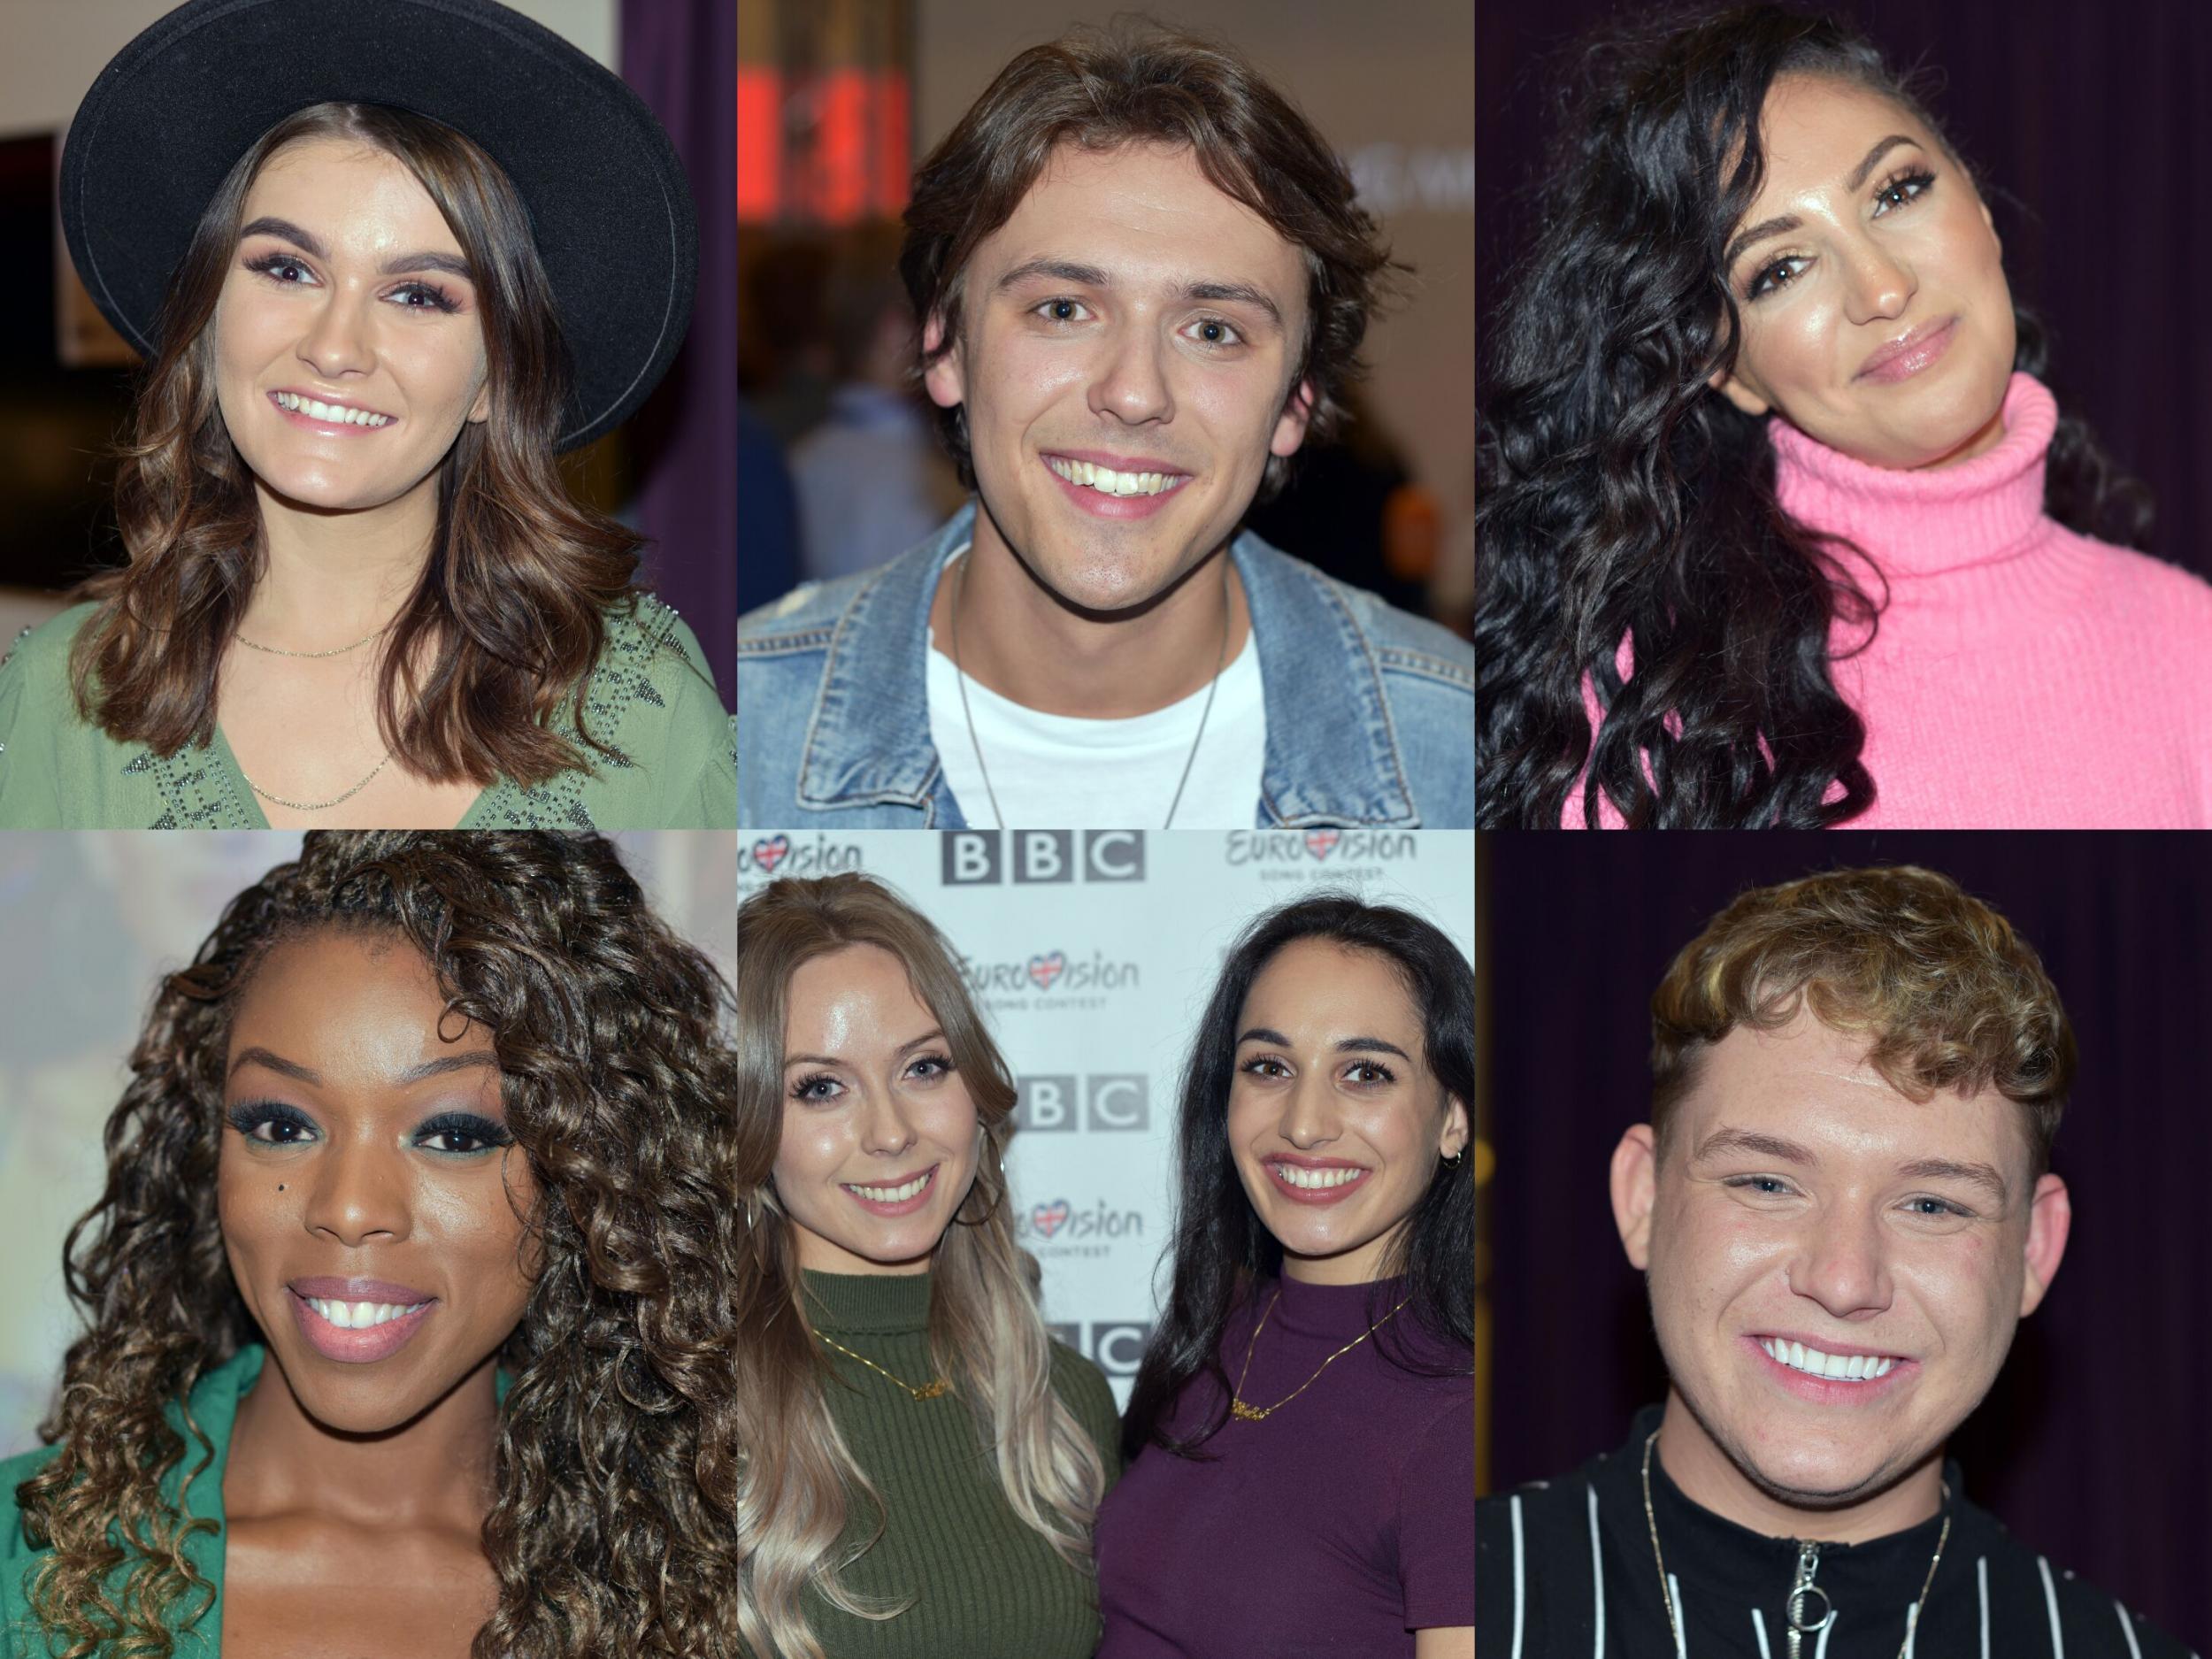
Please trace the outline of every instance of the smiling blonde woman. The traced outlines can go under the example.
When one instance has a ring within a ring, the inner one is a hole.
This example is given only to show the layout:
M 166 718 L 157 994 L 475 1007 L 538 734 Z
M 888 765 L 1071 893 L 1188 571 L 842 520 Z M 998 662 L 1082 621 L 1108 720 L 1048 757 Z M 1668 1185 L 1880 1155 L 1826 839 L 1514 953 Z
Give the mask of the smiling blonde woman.
M 1036 1264 L 1015 1246 L 1004 1164 L 1016 1092 L 942 939 L 926 918 L 868 877 L 776 880 L 746 900 L 739 912 L 738 1175 L 746 1235 L 738 1273 L 739 1624 L 751 1659 L 1089 1659 L 1099 1634 L 1090 1525 L 1118 1466 L 1113 1397 L 1097 1368 L 1048 1337 L 1038 1302 Z
M 370 0 L 337 9 L 298 0 L 191 0 L 136 38 L 102 73 L 72 125 L 60 174 L 63 228 L 88 292 L 147 360 L 115 488 L 125 565 L 88 580 L 78 605 L 22 638 L 0 672 L 0 826 L 88 827 L 684 827 L 734 824 L 735 783 L 729 726 L 692 632 L 634 584 L 639 537 L 567 495 L 555 457 L 626 419 L 668 368 L 688 325 L 697 244 L 685 177 L 665 134 L 620 81 L 552 34 L 490 0 Z

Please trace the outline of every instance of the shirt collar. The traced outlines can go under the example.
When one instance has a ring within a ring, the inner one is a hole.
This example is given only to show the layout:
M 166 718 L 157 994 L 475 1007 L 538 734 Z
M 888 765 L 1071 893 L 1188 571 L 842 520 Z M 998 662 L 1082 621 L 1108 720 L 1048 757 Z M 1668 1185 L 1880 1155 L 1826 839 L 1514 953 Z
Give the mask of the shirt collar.
M 1287 826 L 1411 825 L 1416 817 L 1374 647 L 1338 592 L 1317 572 L 1245 531 L 1229 549 L 1245 588 L 1263 677 L 1267 737 L 1262 788 L 1272 821 Z M 861 586 L 833 627 L 800 761 L 798 803 L 813 810 L 886 804 L 926 808 L 941 786 L 941 769 L 929 735 L 926 685 L 928 610 L 942 568 L 972 539 L 977 506 L 972 499 L 930 540 L 886 566 Z

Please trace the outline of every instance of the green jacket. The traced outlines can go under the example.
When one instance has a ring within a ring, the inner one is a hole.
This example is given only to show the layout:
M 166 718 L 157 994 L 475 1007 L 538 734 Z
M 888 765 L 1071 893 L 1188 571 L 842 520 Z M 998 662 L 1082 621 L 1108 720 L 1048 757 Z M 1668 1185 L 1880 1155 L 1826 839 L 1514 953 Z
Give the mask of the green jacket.
M 590 733 L 623 757 L 526 787 L 502 777 L 479 795 L 457 828 L 634 829 L 735 827 L 734 724 L 723 710 L 695 637 L 672 609 L 644 595 L 634 611 L 610 611 L 604 644 L 585 693 Z M 96 607 L 87 603 L 24 633 L 0 666 L 0 828 L 267 828 L 267 821 L 219 728 L 211 746 L 186 748 L 165 760 L 142 745 L 120 743 L 77 714 L 68 670 L 71 644 Z
M 215 1599 L 196 1622 L 190 1617 L 202 1597 L 198 1593 L 183 1597 L 171 1629 L 178 1635 L 174 1659 L 219 1659 L 224 1557 L 222 1486 L 239 1400 L 253 1387 L 266 1358 L 264 1346 L 250 1343 L 231 1359 L 204 1374 L 190 1391 L 191 1414 L 212 1446 L 212 1455 L 181 1502 L 188 1516 L 212 1519 L 218 1530 L 192 1535 L 186 1542 L 186 1555 L 198 1573 L 215 1586 Z M 64 1648 L 58 1639 L 42 1644 L 27 1593 L 31 1572 L 40 1556 L 52 1552 L 31 1548 L 25 1538 L 14 1490 L 58 1455 L 59 1446 L 47 1446 L 0 1462 L 0 1659 L 50 1659 Z M 197 1440 L 186 1429 L 180 1406 L 172 1401 L 165 1413 L 186 1443 L 186 1455 L 161 1480 L 164 1495 L 173 1506 L 180 1504 L 180 1489 L 204 1457 Z M 513 1379 L 501 1369 L 495 1379 L 495 1398 L 503 1405 Z M 128 1564 L 115 1571 L 110 1586 L 119 1586 Z

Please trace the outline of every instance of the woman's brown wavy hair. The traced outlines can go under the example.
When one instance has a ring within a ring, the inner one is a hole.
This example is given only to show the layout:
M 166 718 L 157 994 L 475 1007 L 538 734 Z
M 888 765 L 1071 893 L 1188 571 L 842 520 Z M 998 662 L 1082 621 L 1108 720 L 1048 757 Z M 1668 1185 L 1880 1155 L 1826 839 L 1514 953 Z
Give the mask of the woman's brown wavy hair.
M 735 1652 L 735 1456 L 731 1271 L 736 1251 L 727 984 L 708 960 L 657 919 L 611 844 L 596 836 L 533 833 L 311 833 L 300 856 L 234 897 L 191 964 L 164 979 L 131 1058 L 132 1077 L 105 1130 L 109 1176 L 101 1199 L 68 1233 L 64 1279 L 89 1327 L 69 1348 L 57 1402 L 39 1432 L 60 1454 L 14 1491 L 29 1542 L 45 1548 L 30 1590 L 35 1614 L 70 1643 L 64 1659 L 168 1659 L 188 1593 L 213 1590 L 185 1559 L 191 1522 L 165 1502 L 159 1482 L 189 1455 L 163 1409 L 248 1343 L 262 1340 L 229 1272 L 215 1203 L 224 1056 L 236 999 L 274 942 L 328 927 L 388 933 L 413 946 L 435 969 L 451 1010 L 490 1031 L 509 1123 L 540 1187 L 523 1244 L 542 1251 L 543 1272 L 497 1362 L 513 1374 L 495 1452 L 495 1499 L 480 1533 L 500 1599 L 470 1647 L 473 1659 L 726 1659 Z M 187 1415 L 204 1454 L 189 1473 L 206 1468 L 213 1448 Z
M 468 138 L 432 119 L 381 105 L 323 103 L 286 117 L 242 156 L 207 205 L 164 302 L 157 352 L 138 385 L 133 440 L 122 447 L 115 503 L 127 565 L 94 576 L 78 591 L 101 606 L 77 635 L 71 663 L 79 713 L 119 741 L 145 744 L 164 757 L 213 739 L 219 664 L 265 563 L 254 479 L 231 441 L 217 401 L 211 321 L 239 238 L 243 203 L 265 165 L 288 144 L 314 138 L 347 138 L 394 156 L 421 182 L 461 246 L 479 295 L 490 394 L 488 419 L 466 424 L 441 465 L 437 527 L 418 584 L 380 643 L 377 721 L 384 744 L 403 767 L 434 782 L 540 782 L 588 758 L 546 722 L 565 707 L 588 747 L 607 752 L 583 727 L 583 685 L 603 647 L 604 611 L 629 595 L 641 538 L 569 496 L 554 457 L 571 377 L 557 314 L 521 199 L 500 166 Z

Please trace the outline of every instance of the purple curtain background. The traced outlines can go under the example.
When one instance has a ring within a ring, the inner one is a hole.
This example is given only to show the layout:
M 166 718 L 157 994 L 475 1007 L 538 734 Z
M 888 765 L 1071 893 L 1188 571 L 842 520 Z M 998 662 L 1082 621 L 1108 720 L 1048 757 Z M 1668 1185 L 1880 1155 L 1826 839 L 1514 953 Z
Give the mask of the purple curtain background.
M 735 614 L 735 0 L 621 0 L 619 51 L 622 73 L 669 132 L 690 178 L 699 229 L 700 270 L 694 315 L 686 343 L 669 374 L 627 427 L 638 476 L 637 509 L 640 527 L 652 539 L 646 574 L 657 592 L 686 618 L 703 647 L 727 707 L 733 697 Z
M 2212 80 L 2212 6 L 2148 0 L 2022 6 L 2015 0 L 1863 0 L 1828 6 L 1796 0 L 1797 10 L 1824 9 L 1857 22 L 1895 66 L 1924 61 L 1941 74 L 1931 104 L 1963 152 L 1991 179 L 1990 205 L 2015 297 L 2039 312 L 2052 332 L 2049 380 L 2064 410 L 2084 416 L 2116 466 L 2151 486 L 2160 513 L 2151 552 L 2212 576 L 2212 423 L 2201 389 L 2212 381 L 2212 332 L 2194 326 L 2199 275 L 2212 259 L 2212 219 L 2195 208 L 2212 193 L 2212 151 L 2195 105 Z M 1482 0 L 1478 9 L 1478 307 L 1485 334 L 1493 319 L 1507 260 L 1526 244 L 1529 210 L 1512 193 L 1535 172 L 1561 71 L 1550 54 L 1624 7 L 1623 0 Z M 1483 345 L 1478 386 L 1488 388 L 1489 345 Z
M 1623 1129 L 1646 1115 L 1649 996 L 1671 958 L 1740 890 L 1832 867 L 1915 862 L 1943 872 L 2004 913 L 2039 953 L 2073 1019 L 2080 1051 L 2078 1080 L 2054 1150 L 2076 1208 L 2070 1248 L 2043 1307 L 2023 1325 L 1997 1386 L 1953 1443 L 1972 1494 L 2032 1548 L 2117 1596 L 2201 1651 L 2212 1639 L 2200 1587 L 2212 1578 L 2212 1437 L 2202 1402 L 2212 1387 L 2212 1325 L 2203 1270 L 2212 1256 L 2206 1174 L 2212 1141 L 2205 1035 L 2212 1027 L 2212 855 L 2203 836 L 2139 833 L 1843 832 L 1825 835 L 1489 836 L 1486 933 L 1491 1133 L 1499 1158 L 1487 1225 L 1494 1253 L 1494 1479 L 1500 1488 L 1558 1474 L 1624 1440 L 1632 1411 L 1665 1391 L 1641 1280 L 1623 1257 L 1607 1199 L 1608 1159 Z

